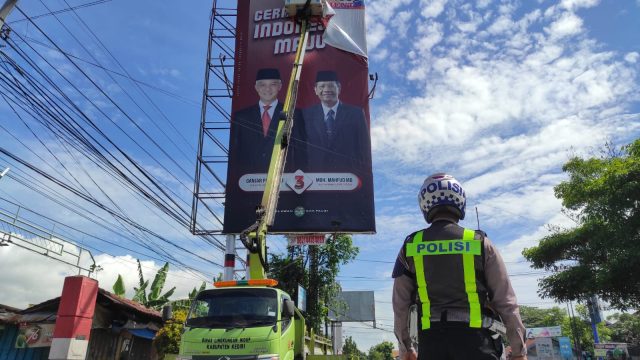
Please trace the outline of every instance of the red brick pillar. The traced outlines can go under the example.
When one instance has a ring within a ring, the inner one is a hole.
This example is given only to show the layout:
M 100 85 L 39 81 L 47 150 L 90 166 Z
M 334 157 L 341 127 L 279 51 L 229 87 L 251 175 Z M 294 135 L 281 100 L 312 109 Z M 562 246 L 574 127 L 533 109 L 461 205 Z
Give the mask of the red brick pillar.
M 84 360 L 86 357 L 98 290 L 98 282 L 85 276 L 70 276 L 65 279 L 57 315 L 56 323 L 51 347 L 49 355 L 49 360 L 68 360 L 75 359 Z

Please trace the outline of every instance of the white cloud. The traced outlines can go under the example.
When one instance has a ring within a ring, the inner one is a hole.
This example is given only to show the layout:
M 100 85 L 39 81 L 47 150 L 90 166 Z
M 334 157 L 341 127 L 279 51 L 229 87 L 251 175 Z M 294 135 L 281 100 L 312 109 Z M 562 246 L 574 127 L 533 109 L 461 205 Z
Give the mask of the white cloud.
M 151 73 L 155 75 L 165 76 L 175 78 L 180 78 L 182 74 L 180 70 L 175 68 L 151 68 Z
M 560 4 L 560 6 L 565 8 L 569 10 L 576 10 L 580 8 L 588 8 L 593 7 L 599 4 L 601 0 L 563 0 Z
M 635 64 L 638 60 L 640 58 L 640 54 L 637 52 L 631 52 L 627 54 L 626 54 L 624 58 L 627 62 Z
M 497 19 L 489 26 L 487 30 L 490 34 L 494 35 L 509 32 L 514 28 L 515 24 L 509 16 L 503 15 Z
M 65 277 L 78 275 L 77 268 L 57 261 L 51 258 L 21 248 L 15 245 L 11 245 L 7 247 L 0 247 L 0 303 L 20 308 L 25 308 L 31 304 L 36 304 L 60 296 Z M 115 257 L 109 255 L 101 254 L 95 256 L 96 264 L 102 266 L 104 270 L 97 273 L 97 279 L 101 288 L 113 292 L 112 287 L 117 278 L 118 274 L 122 275 L 127 290 L 126 297 L 130 299 L 133 295 L 133 287 L 137 286 L 138 278 L 137 264 L 134 257 L 128 255 Z M 202 281 L 207 277 L 171 267 L 164 288 L 165 292 L 176 285 L 176 290 L 171 299 L 184 298 L 194 287 L 199 288 Z M 157 271 L 162 264 L 157 264 L 152 261 L 142 261 L 143 275 L 151 282 Z
M 444 10 L 445 5 L 447 4 L 448 0 L 421 0 L 420 5 L 422 8 L 421 13 L 423 17 L 428 18 L 434 18 L 439 16 Z
M 387 35 L 386 26 L 382 23 L 376 23 L 378 22 L 372 24 L 371 21 L 368 21 L 367 36 L 367 45 L 369 49 L 373 50 L 377 48 L 379 44 L 383 42 Z
M 567 36 L 571 27 L 555 26 L 560 29 L 555 35 L 531 31 L 531 26 L 545 21 L 537 10 L 527 14 L 521 19 L 509 23 L 515 34 L 488 38 L 482 43 L 477 43 L 460 32 L 447 35 L 442 46 L 434 47 L 426 34 L 440 34 L 436 26 L 425 25 L 418 41 L 423 41 L 429 56 L 409 56 L 407 78 L 413 80 L 418 90 L 407 97 L 390 101 L 372 128 L 372 142 L 378 161 L 390 160 L 418 164 L 427 157 L 434 164 L 442 164 L 442 159 L 470 161 L 465 154 L 483 152 L 485 147 L 502 148 L 504 152 L 482 160 L 494 165 L 501 165 L 492 159 L 513 155 L 528 148 L 542 149 L 537 155 L 566 150 L 573 146 L 582 147 L 583 141 L 593 145 L 594 134 L 597 142 L 613 133 L 615 126 L 596 131 L 602 114 L 618 108 L 614 113 L 621 113 L 619 101 L 623 104 L 638 86 L 634 79 L 637 75 L 636 71 L 611 52 L 598 52 L 597 44 L 588 40 L 566 42 L 556 36 L 559 32 Z M 511 41 L 514 38 L 517 42 L 507 42 L 512 48 L 499 50 L 502 40 Z M 559 130 L 576 135 L 562 137 L 554 136 Z M 455 158 L 444 156 L 453 150 L 462 156 Z M 503 144 L 519 144 L 516 148 L 502 146 Z
M 412 26 L 412 19 L 411 19 L 413 15 L 411 11 L 401 11 L 396 14 L 394 19 L 391 23 L 392 27 L 396 28 L 396 31 L 400 38 L 406 37 L 408 29 Z
M 389 35 L 388 29 L 392 27 L 394 16 L 394 14 L 399 14 L 398 8 L 399 9 L 413 1 L 411 0 L 400 0 L 391 2 L 384 0 L 372 0 L 367 3 L 366 19 L 367 29 L 367 43 L 370 53 L 375 54 L 376 47 L 383 43 Z
M 441 23 L 431 22 L 427 22 L 427 23 L 419 25 L 417 31 L 420 36 L 419 40 L 416 43 L 415 48 L 420 55 L 424 56 L 431 51 L 432 48 L 440 42 L 443 38 L 443 26 Z
M 573 13 L 567 12 L 561 15 L 559 19 L 551 24 L 546 30 L 555 38 L 562 38 L 568 36 L 577 34 L 583 31 L 582 24 L 583 26 L 583 20 L 579 17 Z

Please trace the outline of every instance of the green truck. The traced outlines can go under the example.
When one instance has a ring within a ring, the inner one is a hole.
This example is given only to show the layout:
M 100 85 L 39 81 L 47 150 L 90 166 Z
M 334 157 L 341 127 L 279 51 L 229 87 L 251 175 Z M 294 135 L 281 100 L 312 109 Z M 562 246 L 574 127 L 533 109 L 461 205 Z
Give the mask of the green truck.
M 304 347 L 297 344 L 304 344 L 305 328 L 304 319 L 294 305 L 288 294 L 272 286 L 277 283 L 273 280 L 232 281 L 216 284 L 216 289 L 201 291 L 193 302 L 185 324 L 185 329 L 181 339 L 179 359 L 235 359 L 291 360 L 304 358 Z

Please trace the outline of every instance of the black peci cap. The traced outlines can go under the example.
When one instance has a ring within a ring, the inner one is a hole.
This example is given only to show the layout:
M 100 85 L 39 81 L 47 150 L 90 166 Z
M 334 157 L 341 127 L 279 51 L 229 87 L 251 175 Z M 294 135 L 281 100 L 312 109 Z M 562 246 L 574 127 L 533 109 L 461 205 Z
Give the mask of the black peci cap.
M 338 77 L 336 72 L 332 71 L 318 71 L 317 74 L 316 78 L 316 82 L 327 81 L 334 81 L 339 82 Z
M 272 68 L 266 68 L 258 70 L 256 77 L 256 81 L 260 80 L 271 79 L 275 79 L 280 80 L 280 73 L 278 69 Z

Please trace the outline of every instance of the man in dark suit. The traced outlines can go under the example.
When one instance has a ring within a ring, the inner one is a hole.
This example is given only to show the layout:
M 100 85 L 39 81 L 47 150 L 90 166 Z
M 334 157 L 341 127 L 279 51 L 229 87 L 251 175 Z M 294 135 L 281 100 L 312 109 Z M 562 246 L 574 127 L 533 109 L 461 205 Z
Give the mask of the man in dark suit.
M 375 228 L 373 210 L 373 193 L 369 128 L 362 108 L 344 103 L 339 98 L 342 88 L 335 71 L 319 71 L 316 76 L 314 90 L 321 103 L 302 111 L 307 138 L 307 154 L 308 164 L 306 172 L 313 173 L 351 173 L 358 177 L 358 187 L 350 191 L 331 190 L 304 193 L 303 208 L 313 212 L 299 219 L 308 230 L 317 231 L 357 232 L 370 231 Z
M 353 172 L 359 170 L 370 172 L 371 163 L 370 152 L 370 136 L 363 109 L 355 106 L 343 103 L 339 99 L 341 88 L 337 75 L 334 71 L 318 71 L 314 90 L 321 103 L 303 110 L 303 115 L 308 143 L 308 167 L 316 172 Z
M 255 206 L 259 204 L 262 196 L 262 192 L 246 192 L 240 189 L 239 181 L 242 176 L 248 174 L 267 174 L 270 163 L 279 121 L 280 114 L 284 105 L 277 99 L 282 87 L 282 83 L 279 70 L 271 68 L 259 69 L 256 75 L 255 89 L 259 99 L 255 104 L 237 111 L 232 115 L 230 136 L 227 192 L 236 194 L 236 201 L 225 205 L 225 233 L 236 233 L 242 230 L 255 221 Z M 285 172 L 294 172 L 298 169 L 304 169 L 306 164 L 304 126 L 293 126 L 285 166 Z M 299 114 L 294 121 L 296 125 L 300 120 Z

